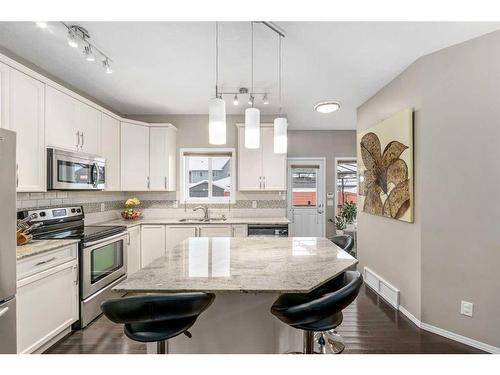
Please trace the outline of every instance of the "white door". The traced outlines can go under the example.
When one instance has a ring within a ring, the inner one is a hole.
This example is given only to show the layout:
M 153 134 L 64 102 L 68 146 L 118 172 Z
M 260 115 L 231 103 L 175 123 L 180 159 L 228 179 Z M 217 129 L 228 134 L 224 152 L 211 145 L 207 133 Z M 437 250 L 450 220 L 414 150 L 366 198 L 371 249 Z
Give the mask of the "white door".
M 165 225 L 141 225 L 141 263 L 142 267 L 146 266 L 154 260 L 165 255 Z
M 232 235 L 232 229 L 230 225 L 211 225 L 207 226 L 200 226 L 200 230 L 199 237 L 231 237 Z
M 287 158 L 286 154 L 278 154 L 274 153 L 274 127 L 262 127 L 261 132 L 262 162 L 262 186 L 263 190 L 274 191 L 282 191 L 286 190 L 286 162 Z
M 46 88 L 46 110 L 45 114 L 46 124 L 46 144 L 50 147 L 58 147 L 74 151 L 79 151 L 81 139 L 78 128 L 79 116 L 79 102 L 70 96 L 55 89 L 47 85 Z
M 261 190 L 262 165 L 261 164 L 262 152 L 261 148 L 255 149 L 251 149 L 245 148 L 244 143 L 245 140 L 244 127 L 239 127 L 238 130 L 238 190 L 243 191 L 257 191 Z
M 101 155 L 101 112 L 98 110 L 83 103 L 78 102 L 79 107 L 78 116 L 79 119 L 77 127 L 80 132 L 81 136 L 80 148 L 82 152 L 98 155 Z
M 129 275 L 134 273 L 141 268 L 141 226 L 136 226 L 128 230 L 129 239 L 127 249 L 127 274 Z
M 325 158 L 288 158 L 288 172 L 288 217 L 291 222 L 290 227 L 291 236 L 302 237 L 325 237 L 326 218 L 324 201 L 325 197 Z
M 149 127 L 123 122 L 121 124 L 121 187 L 121 191 L 145 191 L 149 189 L 148 185 L 149 173 Z
M 106 160 L 106 191 L 120 191 L 120 121 L 104 113 L 102 114 L 101 131 L 101 154 Z
M 26 75 L 12 68 L 10 73 L 9 120 L 9 128 L 16 132 L 17 146 L 16 166 L 17 168 L 17 192 L 33 192 L 46 190 L 45 167 L 45 123 L 44 114 L 45 106 L 44 102 L 45 98 L 45 85 L 41 82 Z
M 197 237 L 197 226 L 192 226 L 179 225 L 175 226 L 166 226 L 166 248 L 167 252 L 175 246 L 184 240 L 190 237 Z

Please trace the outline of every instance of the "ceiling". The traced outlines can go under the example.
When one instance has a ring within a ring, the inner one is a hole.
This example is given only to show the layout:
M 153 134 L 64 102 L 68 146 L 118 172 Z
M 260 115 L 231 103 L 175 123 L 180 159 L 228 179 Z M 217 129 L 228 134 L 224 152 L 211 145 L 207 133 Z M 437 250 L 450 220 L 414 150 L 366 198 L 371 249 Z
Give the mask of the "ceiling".
M 91 41 L 113 59 L 113 74 L 107 75 L 97 63 L 88 63 L 78 51 L 69 47 L 66 42 L 66 28 L 55 21 L 46 29 L 37 28 L 33 22 L 0 22 L 0 46 L 28 61 L 122 114 L 207 114 L 208 100 L 215 95 L 215 23 L 201 22 L 67 22 L 85 27 L 90 33 Z M 277 24 L 287 33 L 283 43 L 283 113 L 287 114 L 291 129 L 356 129 L 356 108 L 375 93 L 419 57 L 460 42 L 500 29 L 500 23 L 442 22 L 281 22 Z M 220 62 L 219 85 L 224 90 L 232 91 L 239 87 L 251 87 L 250 22 L 222 22 L 220 26 Z M 278 113 L 278 36 L 261 23 L 254 25 L 254 90 L 269 91 L 270 104 L 265 107 L 258 97 L 255 105 L 265 114 Z M 313 109 L 314 104 L 324 99 L 333 99 L 341 102 L 341 110 L 331 114 L 318 114 Z M 242 114 L 245 108 L 244 101 L 236 108 L 232 103 L 232 97 L 227 96 L 227 114 Z

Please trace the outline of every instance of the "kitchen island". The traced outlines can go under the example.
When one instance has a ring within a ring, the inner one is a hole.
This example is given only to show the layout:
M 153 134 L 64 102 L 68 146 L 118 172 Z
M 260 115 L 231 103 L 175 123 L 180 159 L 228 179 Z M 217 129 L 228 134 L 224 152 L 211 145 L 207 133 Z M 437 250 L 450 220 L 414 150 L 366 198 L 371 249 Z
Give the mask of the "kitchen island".
M 358 262 L 326 238 L 282 237 L 249 237 L 245 238 L 223 237 L 217 238 L 199 237 L 187 239 L 173 248 L 163 257 L 157 259 L 116 286 L 113 290 L 131 293 L 168 293 L 198 291 L 216 293 L 216 300 L 201 316 L 190 331 L 194 336 L 190 339 L 182 335 L 169 341 L 169 352 L 174 353 L 279 353 L 301 349 L 302 333 L 281 323 L 270 312 L 271 306 L 280 293 L 306 293 L 333 278 Z

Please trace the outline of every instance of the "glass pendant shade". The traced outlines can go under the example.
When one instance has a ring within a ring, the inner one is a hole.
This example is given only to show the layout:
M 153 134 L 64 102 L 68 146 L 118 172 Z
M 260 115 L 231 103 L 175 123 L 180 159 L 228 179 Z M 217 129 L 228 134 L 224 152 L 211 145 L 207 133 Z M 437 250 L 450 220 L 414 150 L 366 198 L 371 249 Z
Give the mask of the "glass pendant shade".
M 259 148 L 260 144 L 260 110 L 256 108 L 247 108 L 245 111 L 245 148 L 254 149 Z
M 282 117 L 274 119 L 274 153 L 279 154 L 283 154 L 287 153 L 287 119 Z
M 219 98 L 215 98 L 209 101 L 209 143 L 213 145 L 221 145 L 226 144 L 226 114 L 225 101 Z

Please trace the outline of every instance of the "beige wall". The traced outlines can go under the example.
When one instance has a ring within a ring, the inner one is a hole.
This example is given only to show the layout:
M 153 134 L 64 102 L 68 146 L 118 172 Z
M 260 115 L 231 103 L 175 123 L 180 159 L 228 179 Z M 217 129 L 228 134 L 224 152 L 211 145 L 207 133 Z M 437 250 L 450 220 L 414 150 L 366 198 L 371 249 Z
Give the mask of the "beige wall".
M 315 130 L 289 130 L 288 135 L 288 157 L 326 157 L 326 193 L 330 192 L 335 193 L 334 169 L 335 167 L 335 158 L 344 157 L 356 157 L 356 132 L 348 130 L 333 130 L 329 131 Z M 333 236 L 335 232 L 334 224 L 327 221 L 326 225 L 327 231 L 327 236 Z M 326 219 L 334 217 L 334 207 L 327 206 Z
M 413 107 L 415 111 L 415 224 L 408 224 L 385 218 L 363 214 L 359 215 L 358 250 L 361 266 L 367 266 L 401 289 L 401 304 L 425 323 L 495 346 L 500 348 L 500 299 L 498 291 L 500 284 L 500 243 L 498 235 L 500 226 L 500 204 L 496 196 L 500 188 L 499 171 L 500 158 L 500 31 L 422 57 L 358 109 L 358 130 L 362 130 L 405 107 Z M 470 318 L 459 314 L 461 300 L 474 302 L 474 316 Z

